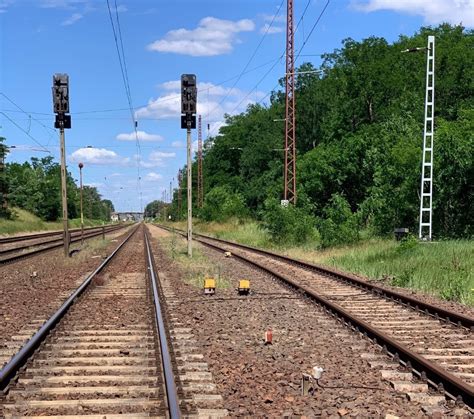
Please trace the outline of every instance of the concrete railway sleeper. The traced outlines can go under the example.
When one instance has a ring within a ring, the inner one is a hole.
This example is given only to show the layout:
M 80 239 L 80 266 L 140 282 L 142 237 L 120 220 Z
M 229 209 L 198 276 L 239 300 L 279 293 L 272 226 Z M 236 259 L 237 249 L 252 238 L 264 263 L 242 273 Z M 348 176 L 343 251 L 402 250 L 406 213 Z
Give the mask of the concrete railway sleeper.
M 144 227 L 137 226 L 105 261 L 82 284 L 62 306 L 0 371 L 0 384 L 3 392 L 1 417 L 7 418 L 49 416 L 126 417 L 180 417 L 181 413 L 174 375 L 176 368 L 168 346 L 169 338 L 166 323 L 164 319 L 151 248 Z
M 222 252 L 230 252 L 235 257 L 268 273 L 299 293 L 321 305 L 328 311 L 352 328 L 361 332 L 381 346 L 389 357 L 402 365 L 436 389 L 443 392 L 446 396 L 463 402 L 472 409 L 474 405 L 474 337 L 472 331 L 474 319 L 444 310 L 431 305 L 427 308 L 425 303 L 397 293 L 396 298 L 384 289 L 371 285 L 367 287 L 361 279 L 335 271 L 330 271 L 320 267 L 269 252 L 230 242 L 201 235 L 195 235 L 195 239 L 206 246 Z

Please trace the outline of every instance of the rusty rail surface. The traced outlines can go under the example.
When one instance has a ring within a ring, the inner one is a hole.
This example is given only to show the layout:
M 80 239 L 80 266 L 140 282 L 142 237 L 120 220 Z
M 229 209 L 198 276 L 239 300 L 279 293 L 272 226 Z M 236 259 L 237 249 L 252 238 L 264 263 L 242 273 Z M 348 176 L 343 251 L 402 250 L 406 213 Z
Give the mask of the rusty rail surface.
M 34 250 L 0 259 L 0 265 L 10 263 L 24 258 L 29 257 L 51 250 L 58 248 L 63 246 L 63 237 L 57 239 L 47 240 L 40 243 L 33 244 L 29 244 L 11 249 L 0 250 L 0 256 L 22 251 L 33 247 L 44 246 Z M 90 232 L 84 235 L 84 239 L 92 238 L 105 234 L 111 233 L 129 226 L 130 225 L 120 225 L 107 228 L 105 228 L 103 232 L 102 227 L 99 230 Z M 81 241 L 81 235 L 75 235 L 70 241 L 70 243 L 75 243 Z
M 426 376 L 428 383 L 437 388 L 442 385 L 447 396 L 455 399 L 460 397 L 470 408 L 474 408 L 474 388 L 454 375 L 406 347 L 395 339 L 366 322 L 335 303 L 296 282 L 287 276 L 246 257 L 234 253 L 233 256 L 269 274 L 304 296 L 320 304 L 328 311 L 349 325 L 354 329 L 363 333 L 383 348 L 393 357 L 399 360 L 403 366 L 408 366 L 417 376 Z M 203 235 L 195 234 L 195 239 L 201 243 L 218 251 L 225 252 L 225 248 L 208 242 L 205 240 L 213 240 L 221 243 L 239 247 L 271 257 L 279 258 L 290 264 L 302 266 L 334 278 L 343 280 L 355 286 L 364 288 L 382 297 L 391 299 L 410 307 L 452 322 L 472 330 L 474 326 L 474 319 L 464 315 L 443 309 L 416 299 L 366 282 L 352 275 L 291 258 L 261 249 Z M 168 231 L 174 231 L 169 228 L 159 225 L 157 226 Z M 186 238 L 184 233 L 178 230 L 173 230 Z

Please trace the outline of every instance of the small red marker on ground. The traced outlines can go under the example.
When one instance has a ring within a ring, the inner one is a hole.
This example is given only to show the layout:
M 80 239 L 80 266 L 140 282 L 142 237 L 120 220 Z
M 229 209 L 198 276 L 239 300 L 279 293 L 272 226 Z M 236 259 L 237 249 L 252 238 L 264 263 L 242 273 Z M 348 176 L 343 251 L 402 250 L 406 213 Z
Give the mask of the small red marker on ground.
M 269 329 L 265 332 L 265 344 L 268 345 L 268 344 L 272 344 L 272 331 L 273 330 Z

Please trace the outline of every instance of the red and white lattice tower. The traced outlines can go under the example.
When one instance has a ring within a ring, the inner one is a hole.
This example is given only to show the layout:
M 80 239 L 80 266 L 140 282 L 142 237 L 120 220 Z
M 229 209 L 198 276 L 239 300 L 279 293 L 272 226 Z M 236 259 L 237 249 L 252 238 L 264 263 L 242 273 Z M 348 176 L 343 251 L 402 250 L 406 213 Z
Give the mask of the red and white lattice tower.
M 296 138 L 295 115 L 295 82 L 294 59 L 294 17 L 293 0 L 287 0 L 287 29 L 286 52 L 286 109 L 285 126 L 285 151 L 284 178 L 284 197 L 285 203 L 296 204 Z

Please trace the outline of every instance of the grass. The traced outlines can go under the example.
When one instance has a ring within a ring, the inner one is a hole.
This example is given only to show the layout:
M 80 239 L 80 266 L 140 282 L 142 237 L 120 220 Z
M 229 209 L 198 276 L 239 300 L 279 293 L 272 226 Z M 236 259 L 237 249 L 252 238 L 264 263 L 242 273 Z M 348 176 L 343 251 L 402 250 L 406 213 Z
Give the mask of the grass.
M 460 302 L 474 308 L 474 240 L 451 240 L 429 243 L 421 243 L 413 238 L 403 242 L 387 239 L 366 237 L 361 241 L 352 245 L 336 247 L 320 250 L 315 242 L 299 246 L 279 246 L 273 243 L 254 220 L 244 223 L 234 220 L 223 223 L 204 223 L 196 220 L 194 230 L 201 233 L 283 253 L 289 256 L 363 275 L 390 285 L 408 288 L 437 296 L 447 300 Z M 186 222 L 171 223 L 176 228 L 185 229 Z
M 47 222 L 42 220 L 38 217 L 27 211 L 17 208 L 13 208 L 14 219 L 10 220 L 0 219 L 0 235 L 8 235 L 25 232 L 31 232 L 55 230 L 62 230 L 62 222 L 59 221 L 55 222 Z M 99 225 L 102 225 L 102 221 L 84 219 L 84 226 L 87 227 Z M 80 227 L 80 219 L 70 219 L 69 224 L 70 228 L 75 228 Z
M 199 248 L 193 247 L 193 255 L 192 259 L 188 258 L 187 253 L 187 245 L 185 241 L 181 240 L 181 237 L 176 234 L 170 235 L 172 236 L 160 238 L 160 243 L 164 249 L 172 259 L 178 263 L 184 272 L 184 281 L 189 284 L 199 288 L 203 288 L 204 278 L 213 278 L 216 282 L 216 288 L 229 288 L 231 285 L 230 281 L 222 274 L 222 265 L 210 261 Z

